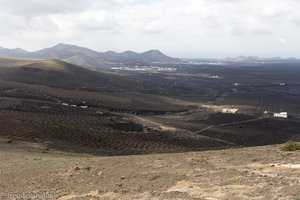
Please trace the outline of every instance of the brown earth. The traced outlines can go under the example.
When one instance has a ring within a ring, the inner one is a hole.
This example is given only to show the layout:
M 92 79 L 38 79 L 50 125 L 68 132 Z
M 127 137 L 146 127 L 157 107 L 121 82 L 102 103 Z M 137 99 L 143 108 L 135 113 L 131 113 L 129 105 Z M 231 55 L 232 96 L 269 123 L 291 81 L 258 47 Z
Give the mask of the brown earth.
M 51 199 L 65 200 L 90 199 L 205 199 L 209 200 L 216 199 L 272 199 L 295 200 L 300 198 L 300 152 L 284 152 L 280 150 L 281 145 L 268 146 L 210 151 L 183 153 L 104 157 L 81 154 L 74 154 L 45 149 L 41 144 L 21 142 L 1 138 L 0 143 L 0 192 L 2 199 L 9 199 L 8 192 L 49 192 Z

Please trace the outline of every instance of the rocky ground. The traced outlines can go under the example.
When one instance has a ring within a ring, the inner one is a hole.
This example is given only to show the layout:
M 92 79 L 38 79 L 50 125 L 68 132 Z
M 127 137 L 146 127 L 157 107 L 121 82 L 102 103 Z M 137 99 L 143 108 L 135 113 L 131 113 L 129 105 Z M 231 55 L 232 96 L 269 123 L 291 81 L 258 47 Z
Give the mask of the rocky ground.
M 282 152 L 279 145 L 258 147 L 184 153 L 149 155 L 105 157 L 67 153 L 46 149 L 43 145 L 0 139 L 0 199 L 29 199 L 44 198 L 63 200 L 96 199 L 202 199 L 210 200 L 219 199 L 272 199 L 293 200 L 300 199 L 300 152 Z

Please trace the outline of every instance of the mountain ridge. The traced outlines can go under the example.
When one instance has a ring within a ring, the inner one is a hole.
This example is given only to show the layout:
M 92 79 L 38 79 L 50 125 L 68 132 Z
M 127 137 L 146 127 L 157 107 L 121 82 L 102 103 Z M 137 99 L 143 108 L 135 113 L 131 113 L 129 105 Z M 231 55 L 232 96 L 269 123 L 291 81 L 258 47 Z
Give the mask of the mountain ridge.
M 275 57 L 267 58 L 255 56 L 243 56 L 241 55 L 237 57 L 228 57 L 222 60 L 225 60 L 223 61 L 236 62 L 269 62 L 276 61 L 280 62 L 281 61 L 299 61 L 299 59 L 297 58 L 291 57 L 287 58 L 277 57 L 279 56 Z
M 99 52 L 80 46 L 61 43 L 54 46 L 46 48 L 36 51 L 31 52 L 20 48 L 13 49 L 9 49 L 0 47 L 0 56 L 5 56 L 19 58 L 49 59 L 59 59 L 68 62 L 72 64 L 80 65 L 88 68 L 92 68 L 96 69 L 100 68 L 104 68 L 110 65 L 117 64 L 123 64 L 152 63 L 159 62 L 168 63 L 181 62 L 180 58 L 173 58 L 168 56 L 164 54 L 158 50 L 151 50 L 141 53 L 130 51 L 126 51 L 119 53 L 112 51 L 103 52 Z

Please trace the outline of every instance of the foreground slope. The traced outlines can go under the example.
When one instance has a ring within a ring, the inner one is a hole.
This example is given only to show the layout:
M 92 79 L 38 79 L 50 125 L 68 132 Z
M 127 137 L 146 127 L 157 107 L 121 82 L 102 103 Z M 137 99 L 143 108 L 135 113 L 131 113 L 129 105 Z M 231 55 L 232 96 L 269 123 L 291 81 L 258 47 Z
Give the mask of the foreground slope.
M 0 140 L 0 159 L 7 162 L 0 162 L 1 177 L 0 182 L 1 190 L 4 200 L 11 191 L 26 192 L 48 192 L 50 199 L 66 200 L 85 199 L 156 199 L 160 200 L 167 199 L 182 199 L 189 200 L 194 199 L 209 200 L 214 199 L 218 200 L 263 199 L 295 200 L 300 198 L 300 186 L 299 182 L 300 170 L 300 152 L 283 152 L 279 150 L 280 146 L 271 146 L 213 151 L 154 155 L 111 157 L 99 157 L 75 154 L 68 154 L 55 151 L 47 151 L 40 145 L 29 143 L 19 143 L 15 141 L 8 144 L 5 140 Z

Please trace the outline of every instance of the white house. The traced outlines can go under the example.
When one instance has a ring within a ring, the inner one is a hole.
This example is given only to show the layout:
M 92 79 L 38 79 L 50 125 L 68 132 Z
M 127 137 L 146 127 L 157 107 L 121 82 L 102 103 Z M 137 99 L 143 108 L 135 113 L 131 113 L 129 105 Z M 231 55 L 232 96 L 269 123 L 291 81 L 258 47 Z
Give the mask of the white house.
M 274 115 L 272 116 L 279 118 L 288 118 L 288 113 L 286 112 L 282 112 L 278 113 L 274 113 Z
M 222 113 L 229 113 L 236 114 L 239 110 L 240 109 L 234 108 L 223 108 L 222 111 Z

